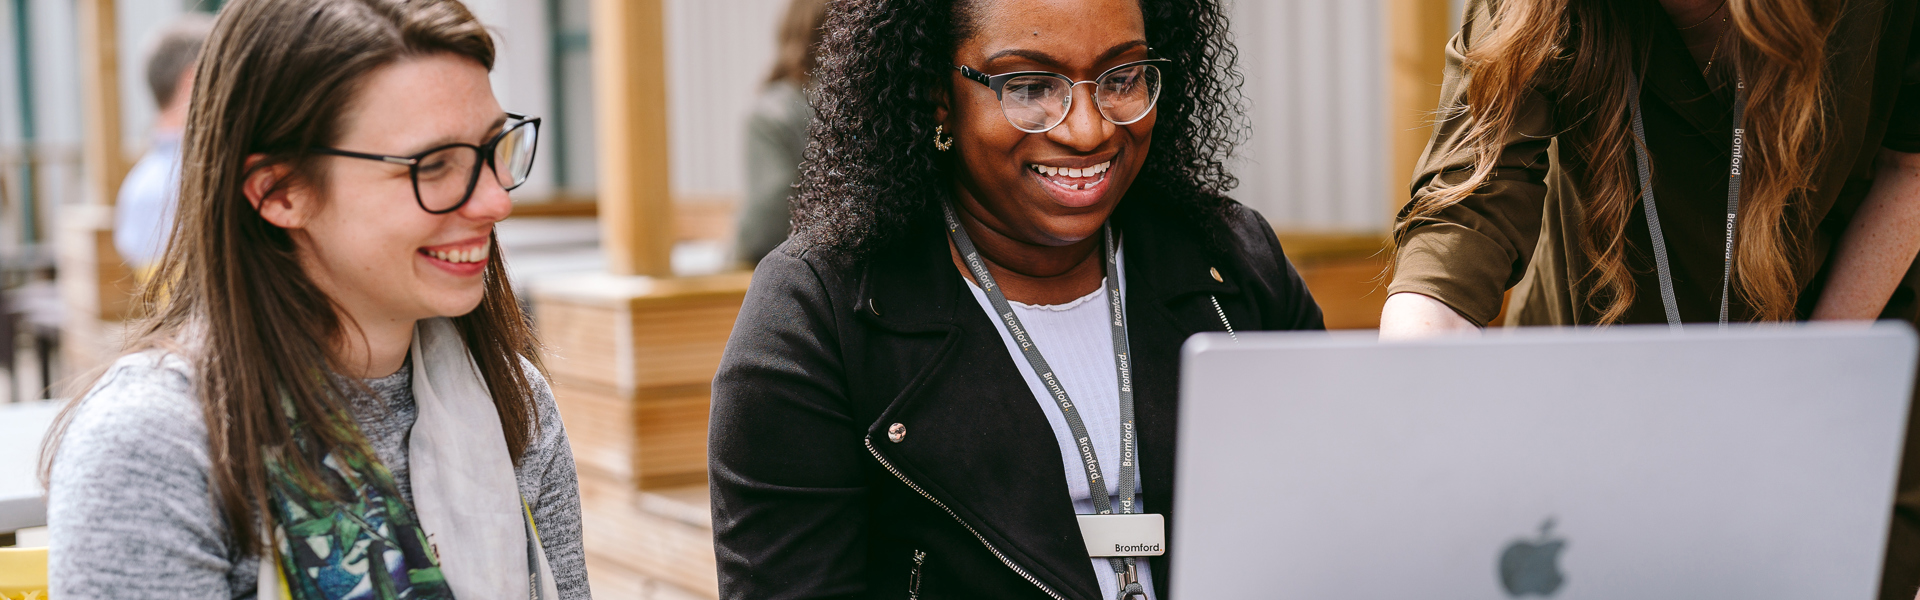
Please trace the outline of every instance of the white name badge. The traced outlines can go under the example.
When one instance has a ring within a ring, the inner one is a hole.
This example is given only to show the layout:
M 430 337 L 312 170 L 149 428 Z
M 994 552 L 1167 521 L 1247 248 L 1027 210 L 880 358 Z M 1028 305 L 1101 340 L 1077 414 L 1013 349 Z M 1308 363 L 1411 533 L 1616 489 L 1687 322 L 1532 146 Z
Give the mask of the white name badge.
M 1166 548 L 1164 517 L 1158 514 L 1108 515 L 1083 515 L 1076 515 L 1090 557 L 1096 558 L 1164 555 Z

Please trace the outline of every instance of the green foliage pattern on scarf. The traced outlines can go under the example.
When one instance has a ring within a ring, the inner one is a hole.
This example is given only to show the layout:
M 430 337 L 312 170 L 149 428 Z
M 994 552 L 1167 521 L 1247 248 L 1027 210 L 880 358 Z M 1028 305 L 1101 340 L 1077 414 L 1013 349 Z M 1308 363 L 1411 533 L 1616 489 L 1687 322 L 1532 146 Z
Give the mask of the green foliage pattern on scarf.
M 453 595 L 442 574 L 437 555 L 412 510 L 401 495 L 390 471 L 363 448 L 335 449 L 325 455 L 313 483 L 334 494 L 318 494 L 278 460 L 268 460 L 270 502 L 279 553 L 279 568 L 291 600 L 406 600 L 453 599 Z M 296 433 L 296 445 L 307 446 Z

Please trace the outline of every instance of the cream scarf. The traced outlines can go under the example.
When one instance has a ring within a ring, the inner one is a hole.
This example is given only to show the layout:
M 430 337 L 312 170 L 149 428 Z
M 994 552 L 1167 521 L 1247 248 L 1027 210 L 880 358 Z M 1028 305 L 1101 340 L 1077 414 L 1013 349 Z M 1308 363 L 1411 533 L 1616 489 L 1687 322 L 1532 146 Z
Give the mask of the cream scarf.
M 413 373 L 412 386 L 418 410 L 409 445 L 410 477 L 414 511 L 422 528 L 428 533 L 449 588 L 460 600 L 558 599 L 558 595 L 543 548 L 534 539 L 530 513 L 518 491 L 513 464 L 490 393 L 460 334 L 447 317 L 418 321 L 410 350 Z M 258 600 L 284 600 L 283 585 L 276 561 L 261 558 L 257 596 Z M 530 578 L 530 568 L 539 571 L 537 580 Z

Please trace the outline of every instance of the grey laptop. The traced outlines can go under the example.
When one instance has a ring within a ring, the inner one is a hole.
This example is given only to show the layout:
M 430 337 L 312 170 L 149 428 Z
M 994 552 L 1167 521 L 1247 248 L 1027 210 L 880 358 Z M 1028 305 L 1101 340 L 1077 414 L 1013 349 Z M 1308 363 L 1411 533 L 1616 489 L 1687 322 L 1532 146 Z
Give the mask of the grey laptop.
M 1865 326 L 1702 329 L 1675 336 L 1666 327 L 1495 332 L 1479 338 L 1381 344 L 1368 335 L 1280 334 L 1200 335 L 1184 349 L 1172 558 L 1173 599 L 1441 599 L 1870 599 L 1875 597 L 1915 368 L 1915 335 L 1902 323 Z

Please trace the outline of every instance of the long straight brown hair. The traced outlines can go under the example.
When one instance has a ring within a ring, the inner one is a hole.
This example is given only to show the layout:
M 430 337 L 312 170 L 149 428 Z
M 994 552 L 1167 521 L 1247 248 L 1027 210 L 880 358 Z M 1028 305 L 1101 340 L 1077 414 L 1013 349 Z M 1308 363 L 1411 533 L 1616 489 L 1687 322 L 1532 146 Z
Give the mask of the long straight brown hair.
M 1598 311 L 1600 325 L 1618 322 L 1631 306 L 1637 287 L 1626 261 L 1628 222 L 1639 201 L 1626 91 L 1633 72 L 1645 73 L 1648 22 L 1644 6 L 1621 0 L 1488 0 L 1488 30 L 1476 33 L 1463 67 L 1472 74 L 1465 106 L 1441 107 L 1444 114 L 1464 113 L 1472 121 L 1458 145 L 1444 151 L 1473 153 L 1476 164 L 1466 178 L 1414 199 L 1410 212 L 1395 226 L 1396 241 L 1411 227 L 1470 196 L 1488 181 L 1524 97 L 1540 89 L 1558 90 L 1557 120 L 1563 128 L 1561 148 L 1585 168 L 1571 171 L 1586 214 L 1582 243 L 1591 271 L 1573 277 L 1591 279 L 1583 302 Z M 1750 103 L 1746 116 L 1748 170 L 1738 231 L 1733 289 L 1760 320 L 1792 319 L 1802 283 L 1796 281 L 1795 262 L 1803 259 L 1807 215 L 1802 201 L 1820 161 L 1828 101 L 1826 41 L 1838 14 L 1835 0 L 1728 0 L 1734 47 L 1749 87 Z
M 229 542 L 262 554 L 271 550 L 255 528 L 267 521 L 267 458 L 282 461 L 296 474 L 314 474 L 326 449 L 364 447 L 344 401 L 353 383 L 325 374 L 341 371 L 331 351 L 354 326 L 300 268 L 290 234 L 263 219 L 242 192 L 249 155 L 266 157 L 252 168 L 291 164 L 297 182 L 316 187 L 325 179 L 310 148 L 328 145 L 341 133 L 343 111 L 369 73 L 407 57 L 443 53 L 466 57 L 491 69 L 496 54 L 488 31 L 456 0 L 234 0 L 221 11 L 198 68 L 183 148 L 179 206 L 168 249 L 139 299 L 146 312 L 136 326 L 129 352 L 157 349 L 181 354 L 192 365 L 210 444 L 212 490 L 228 525 Z M 510 288 L 496 243 L 486 269 L 483 299 L 475 310 L 453 320 L 490 390 L 510 452 L 516 463 L 539 427 L 526 360 L 539 369 L 538 343 Z M 55 459 L 66 415 L 43 451 L 43 478 Z M 301 453 L 292 444 L 294 421 L 312 448 Z M 278 405 L 283 397 L 291 407 L 291 416 Z

